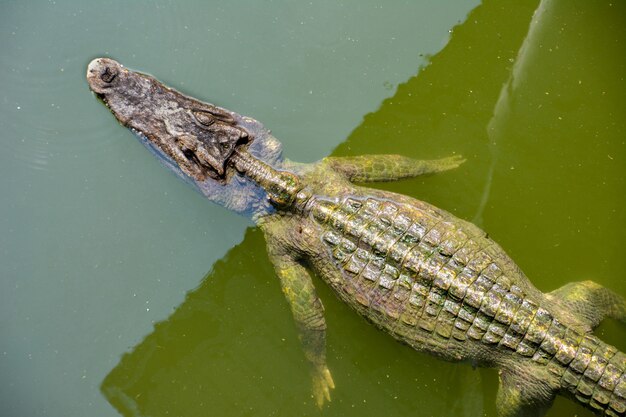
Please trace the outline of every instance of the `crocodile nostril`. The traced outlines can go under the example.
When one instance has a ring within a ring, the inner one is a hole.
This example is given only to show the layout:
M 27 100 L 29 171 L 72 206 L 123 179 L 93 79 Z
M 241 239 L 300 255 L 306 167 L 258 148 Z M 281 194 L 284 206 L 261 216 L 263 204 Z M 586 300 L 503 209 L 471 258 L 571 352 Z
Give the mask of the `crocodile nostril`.
M 117 74 L 117 69 L 111 68 L 106 66 L 100 76 L 101 80 L 107 83 L 110 83 L 116 78 Z

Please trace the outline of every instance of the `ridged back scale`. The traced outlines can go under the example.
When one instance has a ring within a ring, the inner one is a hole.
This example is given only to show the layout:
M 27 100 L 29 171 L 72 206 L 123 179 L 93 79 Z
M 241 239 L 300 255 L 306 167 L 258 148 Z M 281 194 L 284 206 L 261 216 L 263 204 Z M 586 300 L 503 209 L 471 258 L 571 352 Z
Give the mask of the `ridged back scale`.
M 384 199 L 348 197 L 338 202 L 315 196 L 307 205 L 307 214 L 323 229 L 322 242 L 344 277 L 340 290 L 360 304 L 366 316 L 376 324 L 387 329 L 401 339 L 410 337 L 416 328 L 444 341 L 451 338 L 461 341 L 471 340 L 514 352 L 548 368 L 569 392 L 583 402 L 594 403 L 603 408 L 616 397 L 611 381 L 621 380 L 615 374 L 626 368 L 626 358 L 613 347 L 600 342 L 595 336 L 567 327 L 525 294 L 503 270 L 498 261 L 504 254 L 501 248 L 484 236 L 478 236 L 443 217 L 437 211 L 422 211 L 408 205 Z

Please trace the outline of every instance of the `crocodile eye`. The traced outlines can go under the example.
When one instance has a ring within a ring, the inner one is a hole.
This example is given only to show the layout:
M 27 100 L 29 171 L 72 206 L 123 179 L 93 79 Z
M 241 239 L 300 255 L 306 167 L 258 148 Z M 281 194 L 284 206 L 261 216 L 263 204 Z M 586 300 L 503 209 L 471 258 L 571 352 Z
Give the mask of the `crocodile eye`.
M 194 111 L 192 112 L 197 121 L 201 124 L 205 126 L 209 126 L 213 124 L 216 120 L 214 116 L 207 112 L 201 111 Z

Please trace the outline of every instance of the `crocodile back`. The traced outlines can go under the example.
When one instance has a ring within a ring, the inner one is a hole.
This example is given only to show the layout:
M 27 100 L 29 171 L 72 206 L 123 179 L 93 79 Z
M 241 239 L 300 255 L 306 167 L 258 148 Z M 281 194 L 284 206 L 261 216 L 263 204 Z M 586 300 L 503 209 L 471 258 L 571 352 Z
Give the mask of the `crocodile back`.
M 342 279 L 330 283 L 344 300 L 372 322 L 418 350 L 426 350 L 450 360 L 481 360 L 480 351 L 490 351 L 483 359 L 492 362 L 511 354 L 547 368 L 549 374 L 560 387 L 591 408 L 611 410 L 622 416 L 626 389 L 624 354 L 578 328 L 561 323 L 541 294 L 533 287 L 501 248 L 477 228 L 425 203 L 368 196 L 351 196 L 340 199 L 315 197 L 308 203 L 304 214 L 318 226 L 325 260 L 331 259 Z M 468 349 L 468 342 L 472 342 L 476 349 Z
M 345 296 L 354 300 L 366 317 L 410 343 L 412 337 L 427 334 L 445 341 L 450 339 L 464 341 L 468 338 L 488 344 L 501 344 L 531 357 L 535 352 L 532 340 L 522 340 L 529 323 L 539 313 L 537 320 L 546 328 L 553 318 L 525 296 L 524 292 L 504 271 L 508 266 L 506 254 L 497 245 L 474 228 L 459 220 L 427 205 L 415 206 L 386 199 L 367 197 L 360 198 L 350 197 L 339 201 L 317 198 L 310 204 L 309 215 L 321 228 L 323 245 L 344 278 L 341 289 Z
M 343 276 L 342 292 L 354 299 L 368 318 L 410 343 L 413 336 L 425 335 L 446 341 L 451 339 L 462 341 L 469 339 L 491 345 L 497 344 L 526 356 L 534 356 L 553 319 L 552 315 L 537 305 L 515 281 L 521 279 L 510 266 L 512 262 L 499 246 L 483 233 L 450 215 L 423 203 L 418 206 L 374 197 L 353 198 L 349 197 L 336 202 L 329 199 L 317 198 L 310 208 L 310 215 L 323 231 L 321 238 L 326 249 Z

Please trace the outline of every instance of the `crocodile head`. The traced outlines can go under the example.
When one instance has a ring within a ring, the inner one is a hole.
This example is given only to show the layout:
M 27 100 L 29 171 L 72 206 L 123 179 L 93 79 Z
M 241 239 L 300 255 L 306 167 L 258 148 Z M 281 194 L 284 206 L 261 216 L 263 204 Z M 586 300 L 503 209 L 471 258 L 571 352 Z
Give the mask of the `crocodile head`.
M 261 189 L 250 180 L 240 176 L 227 163 L 235 149 L 243 147 L 256 158 L 274 166 L 282 164 L 282 146 L 261 123 L 254 119 L 187 96 L 161 83 L 153 77 L 127 69 L 117 62 L 108 58 L 96 58 L 87 67 L 87 80 L 90 88 L 109 109 L 120 123 L 133 131 L 137 136 L 159 159 L 163 164 L 184 180 L 193 185 L 210 200 L 245 215 L 260 215 L 271 209 Z
M 147 141 L 149 145 L 169 159 L 186 175 L 201 182 L 208 177 L 215 179 L 225 179 L 226 162 L 236 148 L 247 145 L 253 138 L 248 130 L 242 116 L 219 107 L 194 99 L 163 85 L 154 78 L 147 75 L 129 70 L 114 60 L 106 58 L 97 58 L 88 65 L 87 78 L 90 88 L 107 106 L 121 124 L 133 130 Z

